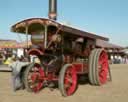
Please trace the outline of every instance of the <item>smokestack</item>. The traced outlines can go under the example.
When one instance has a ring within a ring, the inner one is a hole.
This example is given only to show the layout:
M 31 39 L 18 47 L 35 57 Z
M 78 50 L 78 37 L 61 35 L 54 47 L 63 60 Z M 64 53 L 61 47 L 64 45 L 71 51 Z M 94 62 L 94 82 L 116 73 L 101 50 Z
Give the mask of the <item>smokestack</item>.
M 48 13 L 49 19 L 56 20 L 57 18 L 57 0 L 49 0 L 49 15 Z

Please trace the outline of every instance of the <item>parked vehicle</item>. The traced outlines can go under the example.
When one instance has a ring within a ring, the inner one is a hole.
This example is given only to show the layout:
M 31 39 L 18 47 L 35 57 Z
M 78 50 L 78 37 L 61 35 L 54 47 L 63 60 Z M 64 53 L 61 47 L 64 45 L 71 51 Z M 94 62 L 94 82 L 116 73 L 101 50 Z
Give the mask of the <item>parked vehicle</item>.
M 60 91 L 63 96 L 69 96 L 73 94 L 76 90 L 78 85 L 78 75 L 83 75 L 87 74 L 89 79 L 90 84 L 95 85 L 101 85 L 106 83 L 107 81 L 108 74 L 109 70 L 108 57 L 107 53 L 104 49 L 100 48 L 96 48 L 96 39 L 99 39 L 107 41 L 109 39 L 104 37 L 96 35 L 65 25 L 59 23 L 53 19 L 37 18 L 30 18 L 32 19 L 27 19 L 17 23 L 11 27 L 13 32 L 24 33 L 30 35 L 32 44 L 31 48 L 29 48 L 28 53 L 28 55 L 33 55 L 39 59 L 40 63 L 34 63 L 36 62 L 30 63 L 27 67 L 23 67 L 21 71 L 21 76 L 26 89 L 29 91 L 33 92 L 37 92 L 41 90 L 43 88 L 47 86 L 49 87 L 54 86 L 56 82 L 58 82 L 58 86 Z

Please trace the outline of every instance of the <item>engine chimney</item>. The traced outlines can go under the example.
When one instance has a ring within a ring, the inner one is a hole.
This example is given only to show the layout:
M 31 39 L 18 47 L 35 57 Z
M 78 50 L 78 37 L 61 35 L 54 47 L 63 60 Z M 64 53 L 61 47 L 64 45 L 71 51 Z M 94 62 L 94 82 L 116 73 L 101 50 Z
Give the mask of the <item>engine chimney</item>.
M 49 0 L 49 15 L 48 13 L 49 19 L 56 20 L 57 18 L 57 0 Z

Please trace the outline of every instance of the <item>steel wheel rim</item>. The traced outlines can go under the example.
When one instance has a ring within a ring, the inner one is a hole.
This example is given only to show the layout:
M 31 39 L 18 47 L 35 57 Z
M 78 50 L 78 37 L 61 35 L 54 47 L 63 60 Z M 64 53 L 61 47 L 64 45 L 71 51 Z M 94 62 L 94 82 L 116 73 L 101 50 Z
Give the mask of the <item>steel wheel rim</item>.
M 69 69 L 68 67 L 65 73 L 64 84 L 64 86 L 65 90 L 68 96 L 72 95 L 75 91 L 76 89 L 77 81 L 77 77 L 75 68 L 74 68 L 71 66 L 69 66 Z
M 39 64 L 35 64 L 30 70 L 28 73 L 28 78 L 27 76 L 28 84 L 30 88 L 33 92 L 37 92 L 42 88 L 43 84 L 44 71 L 43 70 Z
M 106 83 L 107 79 L 108 67 L 108 57 L 105 51 L 102 51 L 99 57 L 98 64 L 98 70 L 99 80 L 101 84 L 102 84 Z

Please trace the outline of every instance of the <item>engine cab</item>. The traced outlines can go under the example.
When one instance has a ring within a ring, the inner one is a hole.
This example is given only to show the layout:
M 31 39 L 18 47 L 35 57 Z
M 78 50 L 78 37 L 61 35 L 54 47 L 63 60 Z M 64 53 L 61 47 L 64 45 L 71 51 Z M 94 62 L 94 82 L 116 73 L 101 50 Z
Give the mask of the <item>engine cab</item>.
M 50 54 L 51 53 L 53 49 L 55 52 L 56 48 L 57 46 L 58 48 L 58 44 L 61 43 L 61 38 L 60 34 L 57 33 L 59 32 L 55 26 L 51 26 L 50 24 L 50 26 L 46 26 L 44 25 L 43 27 L 41 24 L 39 28 L 41 28 L 37 30 L 35 25 L 35 30 L 33 30 L 31 34 L 32 48 L 39 48 L 40 50 L 46 52 L 44 53 L 48 53 L 50 50 Z

